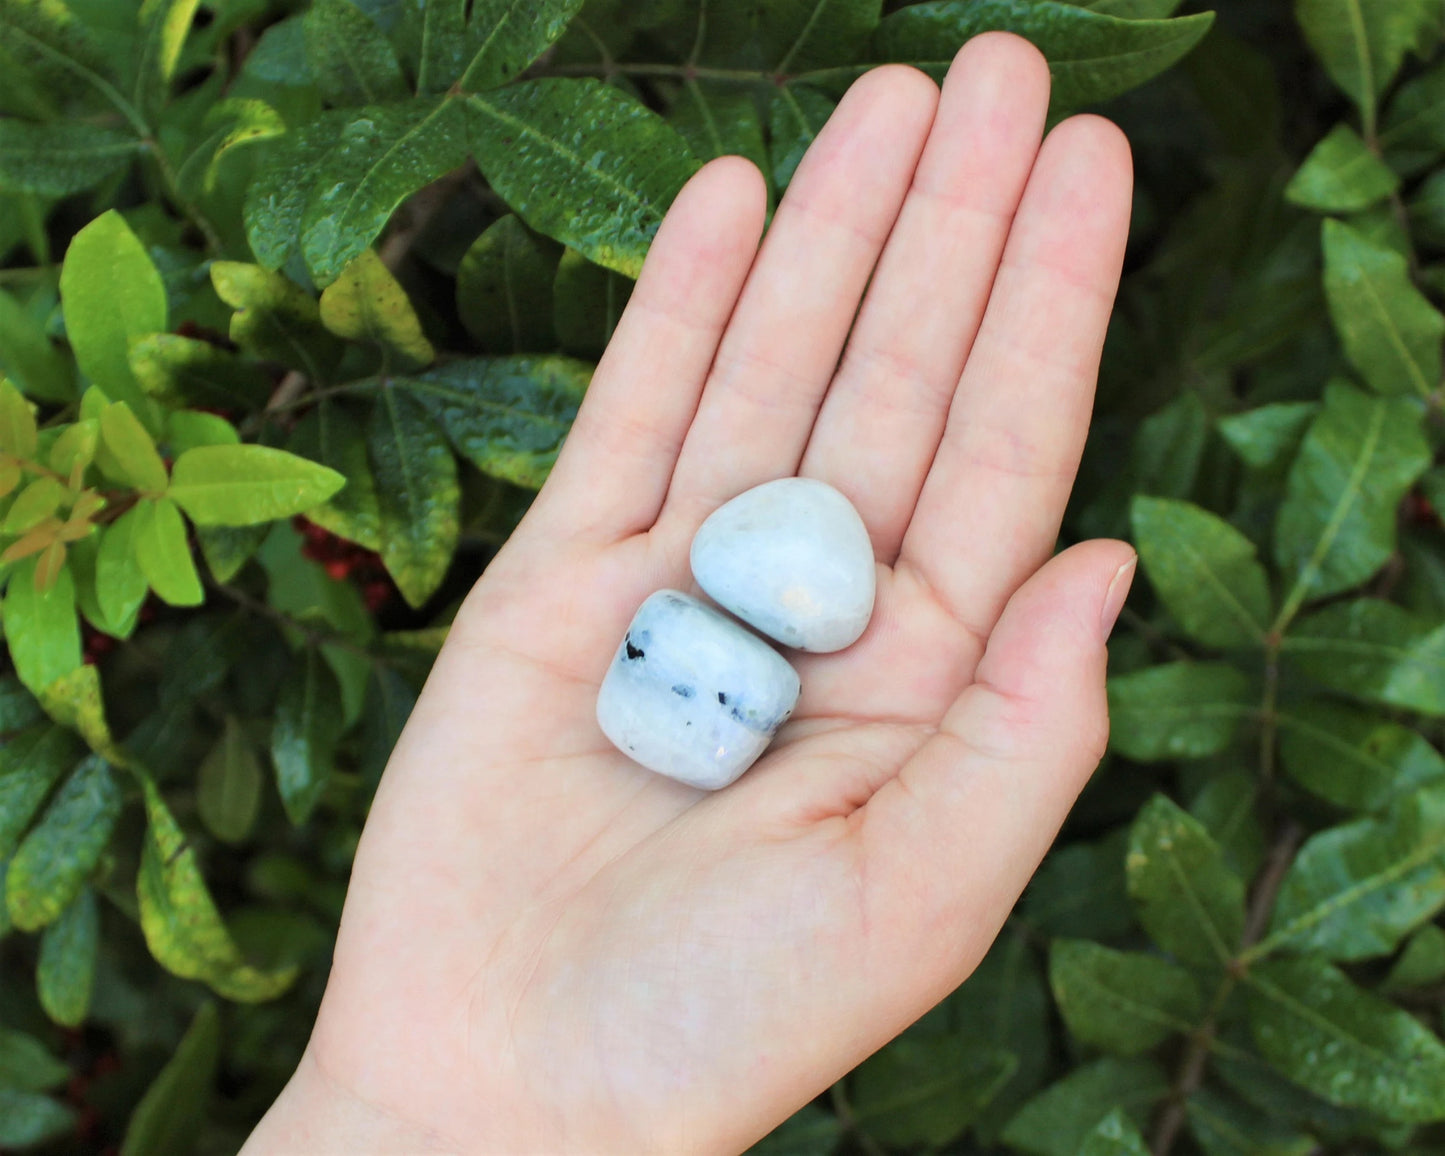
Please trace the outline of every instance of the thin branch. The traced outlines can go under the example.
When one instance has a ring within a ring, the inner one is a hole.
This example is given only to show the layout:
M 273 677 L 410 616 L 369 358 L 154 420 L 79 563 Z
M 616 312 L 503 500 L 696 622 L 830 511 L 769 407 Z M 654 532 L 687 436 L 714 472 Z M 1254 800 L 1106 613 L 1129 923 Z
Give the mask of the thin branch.
M 1273 909 L 1279 889 L 1292 862 L 1303 832 L 1298 824 L 1290 819 L 1282 825 L 1256 883 L 1246 915 L 1241 953 L 1220 982 L 1204 1020 L 1191 1037 L 1169 1096 L 1158 1118 L 1151 1147 L 1154 1156 L 1169 1156 L 1186 1120 L 1188 1100 L 1203 1083 L 1220 1016 L 1244 972 L 1241 961 L 1263 933 Z

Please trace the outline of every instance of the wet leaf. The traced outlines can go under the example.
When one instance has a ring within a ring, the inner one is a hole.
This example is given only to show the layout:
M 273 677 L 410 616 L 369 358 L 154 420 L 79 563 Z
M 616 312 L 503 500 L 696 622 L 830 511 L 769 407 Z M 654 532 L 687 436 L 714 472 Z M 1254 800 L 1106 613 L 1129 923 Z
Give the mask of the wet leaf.
M 1079 1041 L 1119 1055 L 1135 1055 L 1153 1048 L 1171 1034 L 1191 1032 L 1203 1014 L 1203 1000 L 1197 984 L 1186 970 L 1161 958 L 1138 952 L 1119 952 L 1085 940 L 1055 939 L 1050 951 L 1049 983 L 1066 1026 Z
M 1367 1109 L 1394 1121 L 1419 1122 L 1445 1119 L 1445 1045 L 1404 1011 L 1354 986 L 1345 975 L 1318 957 L 1273 960 L 1254 965 L 1247 977 L 1252 1032 L 1263 1055 L 1285 1076 L 1333 1104 Z
M 455 550 L 459 532 L 459 485 L 456 461 L 444 435 L 420 401 L 390 383 L 380 390 L 367 431 L 367 448 L 381 516 L 381 554 L 386 567 L 408 603 L 418 607 L 433 594 L 445 576 Z
M 322 294 L 319 307 L 322 322 L 333 334 L 354 341 L 364 341 L 376 345 L 398 369 L 423 367 L 435 360 L 436 352 L 422 330 L 421 324 L 404 289 L 373 250 L 367 249 L 355 258 Z
M 1158 946 L 1185 962 L 1202 965 L 1226 963 L 1238 948 L 1244 925 L 1244 882 L 1225 865 L 1220 847 L 1199 822 L 1163 795 L 1155 795 L 1137 816 L 1132 827 L 1126 867 L 1129 894 L 1140 923 Z
M 468 249 L 458 270 L 456 296 L 458 312 L 471 337 L 487 352 L 505 354 L 548 351 L 558 343 L 552 324 L 553 290 L 561 249 L 553 242 L 532 232 L 510 213 L 492 224 Z
M 1281 764 L 1291 778 L 1319 797 L 1349 810 L 1376 811 L 1424 786 L 1445 781 L 1445 758 L 1418 732 L 1386 718 L 1338 703 L 1314 700 L 1291 704 L 1278 714 Z
M 1109 679 L 1110 748 L 1129 758 L 1146 762 L 1174 758 L 1201 758 L 1225 750 L 1234 739 L 1241 723 L 1256 709 L 1244 677 L 1235 667 L 1222 663 L 1195 663 L 1182 661 L 1153 667 Z
M 579 251 L 595 263 L 635 278 L 665 210 L 697 166 L 680 135 L 655 113 L 611 87 L 594 80 L 538 79 L 467 98 L 465 103 L 471 147 L 484 173 L 497 191 L 529 226 Z
M 436 418 L 459 453 L 487 474 L 535 490 L 545 482 L 585 393 L 592 366 L 563 357 L 517 356 L 457 361 L 423 377 L 399 380 L 397 384 L 419 399 Z

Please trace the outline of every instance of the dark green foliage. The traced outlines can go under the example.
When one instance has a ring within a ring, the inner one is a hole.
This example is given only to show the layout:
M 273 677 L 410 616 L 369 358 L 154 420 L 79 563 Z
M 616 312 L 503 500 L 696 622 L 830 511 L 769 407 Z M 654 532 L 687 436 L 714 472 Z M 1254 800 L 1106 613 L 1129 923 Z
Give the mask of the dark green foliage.
M 1124 285 L 1107 347 L 1094 432 L 1062 540 L 1123 534 L 1139 548 L 1142 577 L 1112 645 L 1110 753 L 998 941 L 959 991 L 756 1148 L 771 1154 L 1005 1150 L 1042 1156 L 1422 1151 L 1445 1145 L 1445 756 L 1445 394 L 1445 69 L 1442 0 L 1220 0 L 1217 16 L 1198 0 L 658 0 L 0 0 L 0 627 L 0 1148 L 73 1153 L 233 1153 L 295 1065 L 318 1002 L 353 851 L 369 801 L 462 593 L 545 482 L 670 201 L 702 161 L 740 153 L 764 170 L 773 207 L 848 84 L 872 64 L 901 60 L 939 78 L 968 36 L 998 28 L 1024 33 L 1050 58 L 1054 117 L 1101 103 L 1131 133 L 1140 185 Z

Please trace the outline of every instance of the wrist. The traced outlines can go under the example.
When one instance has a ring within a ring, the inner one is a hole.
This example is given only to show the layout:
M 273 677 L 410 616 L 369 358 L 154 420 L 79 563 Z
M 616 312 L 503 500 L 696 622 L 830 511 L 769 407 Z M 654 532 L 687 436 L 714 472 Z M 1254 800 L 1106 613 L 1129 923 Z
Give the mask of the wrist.
M 367 1102 L 328 1076 L 308 1049 L 286 1087 L 241 1150 L 240 1156 L 358 1156 L 456 1156 L 463 1151 L 462 1145 Z

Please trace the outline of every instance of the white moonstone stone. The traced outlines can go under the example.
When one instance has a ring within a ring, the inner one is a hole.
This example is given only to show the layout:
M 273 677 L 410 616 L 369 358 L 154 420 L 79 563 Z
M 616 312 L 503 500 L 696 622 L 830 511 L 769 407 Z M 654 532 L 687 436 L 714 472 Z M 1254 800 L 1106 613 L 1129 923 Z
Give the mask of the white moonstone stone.
M 735 622 L 686 594 L 662 589 L 641 605 L 604 679 L 598 697 L 597 720 L 611 743 L 648 769 L 700 788 L 717 790 L 735 781 L 762 753 L 795 706 L 800 688 L 798 675 L 779 653 Z
M 813 652 L 832 652 L 848 646 L 861 636 L 871 617 L 875 595 L 875 562 L 866 526 L 846 496 L 824 482 L 796 477 L 777 480 L 752 488 L 721 506 L 702 524 L 691 546 L 691 568 L 698 585 L 716 602 L 763 633 L 790 647 Z

